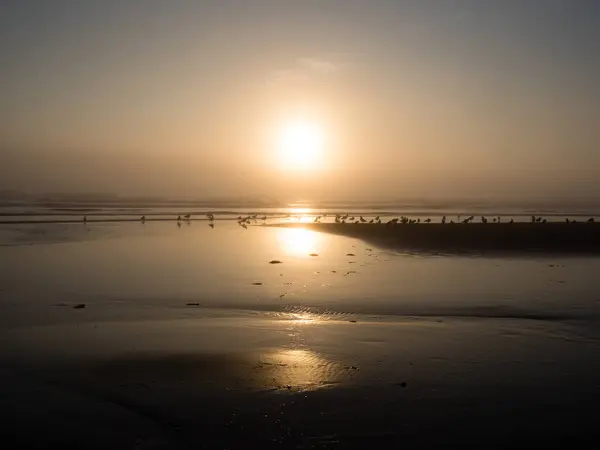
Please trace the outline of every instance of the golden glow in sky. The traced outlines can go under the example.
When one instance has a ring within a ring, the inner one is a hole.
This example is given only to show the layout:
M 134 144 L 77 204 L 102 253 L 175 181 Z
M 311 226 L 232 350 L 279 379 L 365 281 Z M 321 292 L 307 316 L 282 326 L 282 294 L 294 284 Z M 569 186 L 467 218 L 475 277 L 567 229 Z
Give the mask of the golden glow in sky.
M 277 148 L 283 167 L 290 170 L 309 171 L 318 169 L 321 165 L 324 148 L 324 133 L 322 129 L 319 125 L 309 122 L 299 121 L 289 123 L 283 126 L 279 133 L 277 141 Z

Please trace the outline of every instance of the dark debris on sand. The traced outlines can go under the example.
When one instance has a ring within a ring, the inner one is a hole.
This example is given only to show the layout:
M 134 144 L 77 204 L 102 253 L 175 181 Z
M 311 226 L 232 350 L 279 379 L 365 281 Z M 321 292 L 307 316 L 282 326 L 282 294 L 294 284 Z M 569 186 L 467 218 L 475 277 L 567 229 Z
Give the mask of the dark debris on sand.
M 186 306 L 200 306 L 200 303 L 198 302 L 189 302 L 191 303 L 187 303 Z
M 264 284 L 261 282 L 253 282 L 252 285 L 256 286 L 260 286 Z
M 86 304 L 78 304 L 73 306 L 73 309 L 82 309 L 86 308 Z
M 282 262 L 283 261 L 276 260 L 272 260 L 268 262 L 270 263 L 268 264 L 281 264 Z

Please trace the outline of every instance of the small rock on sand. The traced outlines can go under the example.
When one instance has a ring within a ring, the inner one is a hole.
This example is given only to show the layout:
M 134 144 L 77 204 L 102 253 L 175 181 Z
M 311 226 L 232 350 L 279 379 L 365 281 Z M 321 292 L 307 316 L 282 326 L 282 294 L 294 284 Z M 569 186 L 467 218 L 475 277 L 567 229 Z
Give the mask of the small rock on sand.
M 252 285 L 259 286 L 264 284 L 261 282 L 253 282 Z
M 82 309 L 86 308 L 86 304 L 78 304 L 73 306 L 73 309 Z
M 268 262 L 270 263 L 268 264 L 281 264 L 282 262 L 283 261 L 276 260 L 272 260 Z
M 351 253 L 347 253 L 346 256 L 355 256 L 355 254 Z
M 357 323 L 357 321 L 355 320 L 349 320 L 349 322 L 353 323 Z
M 316 253 L 312 253 L 308 256 L 315 257 L 320 256 Z
M 186 306 L 200 306 L 199 302 L 190 302 L 189 304 L 188 302 Z

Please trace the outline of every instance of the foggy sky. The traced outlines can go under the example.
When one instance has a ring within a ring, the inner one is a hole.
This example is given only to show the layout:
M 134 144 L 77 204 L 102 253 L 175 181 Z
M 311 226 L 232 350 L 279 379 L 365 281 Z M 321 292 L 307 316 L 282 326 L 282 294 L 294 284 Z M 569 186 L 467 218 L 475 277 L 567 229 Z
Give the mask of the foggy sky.
M 188 197 L 256 195 L 287 199 L 372 198 L 474 196 L 509 197 L 599 196 L 600 164 L 600 3 L 593 0 L 502 1 L 366 0 L 262 0 L 168 1 L 152 0 L 10 0 L 3 3 L 0 18 L 0 187 L 36 192 L 77 191 Z M 282 124 L 301 116 L 317 123 L 326 131 L 325 168 L 313 173 L 295 173 L 277 166 L 272 136 Z

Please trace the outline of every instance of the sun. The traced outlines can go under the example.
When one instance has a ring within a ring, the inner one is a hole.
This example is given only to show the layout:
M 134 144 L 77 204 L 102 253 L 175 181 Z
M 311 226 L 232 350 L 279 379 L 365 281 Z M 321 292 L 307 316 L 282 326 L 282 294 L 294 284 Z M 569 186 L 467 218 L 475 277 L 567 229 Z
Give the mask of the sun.
M 316 124 L 308 122 L 294 122 L 286 125 L 281 129 L 277 143 L 277 148 L 281 158 L 283 165 L 287 168 L 295 170 L 315 170 L 320 166 L 324 144 L 324 134 L 322 128 Z

